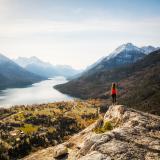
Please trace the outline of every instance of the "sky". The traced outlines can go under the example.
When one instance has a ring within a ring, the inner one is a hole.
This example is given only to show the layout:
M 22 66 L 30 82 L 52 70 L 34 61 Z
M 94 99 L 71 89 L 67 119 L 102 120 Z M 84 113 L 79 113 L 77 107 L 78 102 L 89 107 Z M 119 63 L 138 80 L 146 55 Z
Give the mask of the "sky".
M 45 61 L 55 64 L 61 64 L 70 65 L 77 69 L 83 69 L 96 61 L 102 57 L 106 56 L 120 45 L 125 43 L 130 42 L 138 46 L 152 45 L 156 47 L 160 46 L 160 0 L 0 0 L 0 53 L 1 53 L 11 58 L 36 56 Z

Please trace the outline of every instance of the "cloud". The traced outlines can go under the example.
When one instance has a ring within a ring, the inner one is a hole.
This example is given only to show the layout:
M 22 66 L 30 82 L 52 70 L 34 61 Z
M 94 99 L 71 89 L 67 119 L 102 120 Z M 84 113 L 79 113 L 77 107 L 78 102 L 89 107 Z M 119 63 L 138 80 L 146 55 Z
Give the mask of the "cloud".
M 0 37 L 7 37 L 26 36 L 40 33 L 41 34 L 56 33 L 73 32 L 99 32 L 97 31 L 104 32 L 114 32 L 134 34 L 147 35 L 153 34 L 155 33 L 160 34 L 160 19 L 148 19 L 141 21 L 134 21 L 114 20 L 91 20 L 77 21 L 79 22 L 73 21 L 58 21 L 42 20 L 26 19 L 22 19 L 24 20 L 8 21 L 10 22 L 1 23 L 0 28 Z
M 82 13 L 84 10 L 83 8 L 77 8 L 73 10 L 73 13 L 78 14 Z
M 139 46 L 140 45 L 155 45 L 159 46 L 160 38 L 160 21 L 158 4 L 156 5 L 151 1 L 149 6 L 145 1 L 143 7 L 139 3 L 132 2 L 134 3 L 125 6 L 126 3 L 120 2 L 117 6 L 117 2 L 113 3 L 109 1 L 104 3 L 97 1 L 91 3 L 88 1 L 79 1 L 80 3 L 74 0 L 70 1 L 36 0 L 0 0 L 0 50 L 10 57 L 25 56 L 36 56 L 52 62 L 56 59 L 56 63 L 63 64 L 70 64 L 78 67 L 85 66 L 95 61 L 102 56 L 106 55 L 115 48 L 123 43 L 132 42 Z M 135 3 L 136 7 L 132 5 Z

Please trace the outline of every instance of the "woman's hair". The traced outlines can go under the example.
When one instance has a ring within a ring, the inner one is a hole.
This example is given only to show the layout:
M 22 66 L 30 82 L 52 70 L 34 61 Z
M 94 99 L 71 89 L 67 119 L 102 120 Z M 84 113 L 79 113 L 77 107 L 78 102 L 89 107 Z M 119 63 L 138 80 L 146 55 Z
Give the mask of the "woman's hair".
M 114 83 L 112 83 L 112 89 L 115 89 L 116 88 L 116 84 Z

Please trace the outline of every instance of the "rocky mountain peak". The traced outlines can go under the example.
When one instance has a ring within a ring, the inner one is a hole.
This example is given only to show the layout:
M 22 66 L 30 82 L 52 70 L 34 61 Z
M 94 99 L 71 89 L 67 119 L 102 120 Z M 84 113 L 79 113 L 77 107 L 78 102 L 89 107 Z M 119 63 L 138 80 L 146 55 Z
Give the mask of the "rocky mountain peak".
M 141 49 L 135 46 L 134 44 L 130 43 L 125 43 L 127 44 L 123 44 L 121 45 L 117 48 L 111 53 L 110 54 L 107 58 L 108 59 L 114 58 L 115 57 L 122 52 L 128 52 L 132 51 L 141 52 L 143 53 Z
M 117 48 L 124 50 L 124 49 L 129 50 L 135 49 L 139 50 L 140 49 L 133 44 L 131 43 L 125 43 L 127 44 L 123 44 Z

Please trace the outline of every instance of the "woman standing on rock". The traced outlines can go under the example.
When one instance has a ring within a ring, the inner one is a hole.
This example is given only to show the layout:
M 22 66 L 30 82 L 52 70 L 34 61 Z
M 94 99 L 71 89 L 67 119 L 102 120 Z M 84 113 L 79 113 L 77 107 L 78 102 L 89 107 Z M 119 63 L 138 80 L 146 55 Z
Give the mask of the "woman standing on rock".
M 116 97 L 117 93 L 116 84 L 114 83 L 112 83 L 111 92 L 112 99 L 112 103 L 113 105 L 116 104 Z

